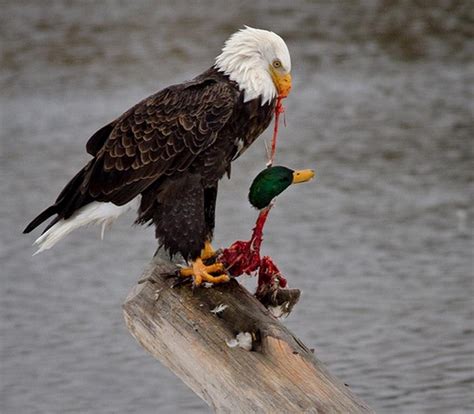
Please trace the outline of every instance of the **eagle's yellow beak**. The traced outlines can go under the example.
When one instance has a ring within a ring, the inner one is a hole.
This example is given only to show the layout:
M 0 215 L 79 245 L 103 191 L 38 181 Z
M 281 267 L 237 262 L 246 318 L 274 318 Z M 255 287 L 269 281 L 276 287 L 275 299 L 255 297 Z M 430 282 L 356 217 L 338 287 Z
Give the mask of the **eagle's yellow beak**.
M 291 79 L 291 73 L 283 74 L 279 72 L 272 67 L 270 67 L 270 72 L 274 83 L 277 89 L 279 97 L 286 98 L 289 94 L 292 86 Z

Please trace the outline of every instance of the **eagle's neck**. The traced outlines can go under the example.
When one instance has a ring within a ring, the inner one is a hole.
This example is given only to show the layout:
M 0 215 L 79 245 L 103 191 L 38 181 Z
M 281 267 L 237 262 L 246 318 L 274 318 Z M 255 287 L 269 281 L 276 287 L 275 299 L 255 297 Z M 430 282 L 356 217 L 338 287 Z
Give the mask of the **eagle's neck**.
M 224 50 L 216 59 L 215 69 L 223 73 L 238 84 L 239 89 L 244 92 L 244 103 L 261 97 L 261 105 L 269 103 L 277 96 L 277 91 L 268 69 L 264 69 L 260 58 L 256 56 L 247 56 L 231 55 Z

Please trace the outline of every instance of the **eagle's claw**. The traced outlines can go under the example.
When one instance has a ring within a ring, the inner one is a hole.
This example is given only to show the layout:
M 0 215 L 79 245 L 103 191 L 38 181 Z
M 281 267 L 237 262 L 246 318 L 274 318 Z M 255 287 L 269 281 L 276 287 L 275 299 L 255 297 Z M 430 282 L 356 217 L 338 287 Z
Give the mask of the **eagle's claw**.
M 225 273 L 225 269 L 223 264 L 219 262 L 209 265 L 204 264 L 201 258 L 198 258 L 193 262 L 191 267 L 185 268 L 180 269 L 179 274 L 182 277 L 193 277 L 195 287 L 196 286 L 200 286 L 203 282 L 216 283 L 221 283 L 228 282 L 231 278 Z M 218 275 L 214 276 L 210 273 L 219 273 Z

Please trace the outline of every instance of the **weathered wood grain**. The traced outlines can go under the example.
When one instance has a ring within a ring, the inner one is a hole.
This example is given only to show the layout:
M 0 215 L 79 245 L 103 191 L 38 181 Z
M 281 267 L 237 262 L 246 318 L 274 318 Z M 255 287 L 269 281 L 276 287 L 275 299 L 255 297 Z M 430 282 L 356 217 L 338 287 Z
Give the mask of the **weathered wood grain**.
M 218 413 L 373 413 L 371 409 L 351 392 L 347 386 L 330 374 L 324 366 L 304 344 L 281 323 L 271 315 L 268 310 L 234 279 L 226 284 L 192 290 L 190 285 L 172 287 L 175 280 L 163 276 L 173 272 L 176 268 L 174 264 L 162 257 L 156 256 L 144 274 L 144 279 L 152 280 L 137 285 L 128 296 L 123 306 L 126 323 L 130 332 L 143 347 L 172 371 Z M 253 339 L 251 352 L 239 347 L 230 348 L 227 343 L 241 332 L 249 332 Z M 217 314 L 210 312 L 220 305 L 228 305 L 223 311 Z

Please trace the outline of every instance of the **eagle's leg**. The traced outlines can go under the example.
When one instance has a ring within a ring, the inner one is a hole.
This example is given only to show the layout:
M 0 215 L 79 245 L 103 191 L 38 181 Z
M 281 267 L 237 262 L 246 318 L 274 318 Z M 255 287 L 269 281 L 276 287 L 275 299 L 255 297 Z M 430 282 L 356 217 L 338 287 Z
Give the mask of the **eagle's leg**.
M 215 257 L 216 253 L 212 246 L 210 241 L 206 241 L 205 244 L 205 245 L 201 253 L 201 259 L 204 260 L 210 259 Z

